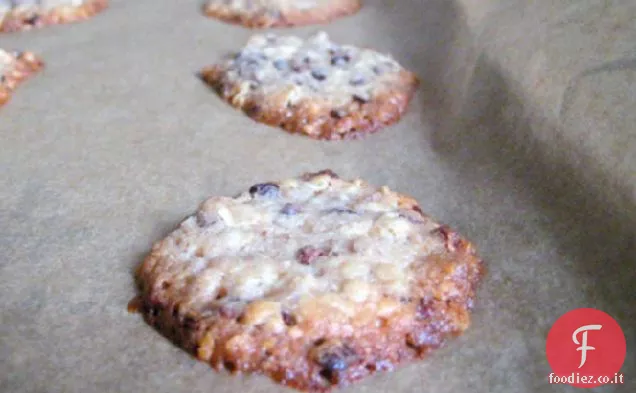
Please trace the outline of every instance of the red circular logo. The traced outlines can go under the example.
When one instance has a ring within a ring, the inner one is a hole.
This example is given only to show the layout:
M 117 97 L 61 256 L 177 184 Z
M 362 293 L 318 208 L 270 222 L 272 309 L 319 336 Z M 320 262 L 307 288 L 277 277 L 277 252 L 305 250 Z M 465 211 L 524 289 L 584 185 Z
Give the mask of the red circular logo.
M 616 321 L 607 313 L 591 308 L 580 308 L 566 313 L 555 322 L 547 336 L 546 351 L 547 359 L 553 372 L 548 377 L 550 384 L 567 384 L 575 387 L 586 388 L 591 388 L 609 384 L 623 384 L 623 376 L 619 372 L 624 362 L 626 355 L 626 341 L 623 331 Z

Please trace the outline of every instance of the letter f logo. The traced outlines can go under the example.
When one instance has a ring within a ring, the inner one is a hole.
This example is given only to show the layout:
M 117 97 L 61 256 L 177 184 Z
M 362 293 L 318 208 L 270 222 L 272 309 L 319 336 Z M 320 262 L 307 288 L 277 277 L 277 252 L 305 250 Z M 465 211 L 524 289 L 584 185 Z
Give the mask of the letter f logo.
M 586 362 L 586 355 L 588 350 L 595 350 L 596 348 L 587 345 L 588 331 L 591 330 L 601 330 L 602 325 L 585 325 L 587 326 L 582 326 L 575 330 L 572 336 L 572 339 L 574 343 L 581 346 L 577 348 L 577 351 L 581 351 L 581 362 L 578 368 L 580 369 Z M 577 335 L 582 332 L 582 342 L 578 342 Z

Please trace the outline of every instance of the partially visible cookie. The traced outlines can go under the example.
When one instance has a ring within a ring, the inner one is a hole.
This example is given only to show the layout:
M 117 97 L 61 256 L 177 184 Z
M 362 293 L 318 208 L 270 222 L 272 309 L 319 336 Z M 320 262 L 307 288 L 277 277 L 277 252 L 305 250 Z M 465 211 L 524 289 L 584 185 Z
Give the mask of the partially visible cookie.
M 423 213 L 415 200 L 384 187 L 376 187 L 360 180 L 343 180 L 331 171 L 325 170 L 282 181 L 257 184 L 235 197 L 213 197 L 202 203 L 198 211 L 183 221 L 177 229 L 155 245 L 136 272 L 141 294 L 130 306 L 142 313 L 146 321 L 187 350 L 216 369 L 224 368 L 232 372 L 258 372 L 269 376 L 280 383 L 303 390 L 322 391 L 345 385 L 381 370 L 392 370 L 401 363 L 420 358 L 468 328 L 476 288 L 483 273 L 482 262 L 466 239 Z
M 283 27 L 325 23 L 339 17 L 352 14 L 358 11 L 361 6 L 361 0 L 208 0 L 203 7 L 203 12 L 208 16 L 232 23 L 240 24 L 247 27 L 256 28 Z
M 0 0 L 0 32 L 13 32 L 22 31 L 49 25 L 75 22 L 84 20 L 101 11 L 106 8 L 108 4 L 108 0 Z
M 334 140 L 355 138 L 380 129 L 400 119 L 419 83 L 416 75 L 405 69 L 391 57 L 372 50 L 337 44 L 331 41 L 325 32 L 320 32 L 306 40 L 293 36 L 254 35 L 241 51 L 219 64 L 207 67 L 201 73 L 203 79 L 209 84 L 227 101 L 257 121 L 280 127 L 288 131 L 303 133 L 313 138 Z
M 4 105 L 10 98 L 12 93 L 19 84 L 43 67 L 43 62 L 31 52 L 10 52 L 0 49 L 0 106 Z

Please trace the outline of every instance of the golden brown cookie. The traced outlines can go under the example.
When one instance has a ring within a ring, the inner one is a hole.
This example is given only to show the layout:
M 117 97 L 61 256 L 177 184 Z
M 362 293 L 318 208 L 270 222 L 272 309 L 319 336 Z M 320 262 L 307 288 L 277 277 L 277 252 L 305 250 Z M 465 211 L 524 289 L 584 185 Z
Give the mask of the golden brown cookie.
M 140 294 L 134 305 L 148 322 L 176 343 L 216 369 L 224 368 L 232 372 L 259 372 L 281 383 L 298 389 L 318 392 L 345 385 L 381 370 L 392 370 L 400 363 L 424 357 L 430 350 L 440 347 L 448 338 L 459 335 L 469 326 L 475 291 L 483 271 L 482 262 L 469 242 L 447 227 L 439 224 L 421 211 L 415 200 L 382 187 L 378 188 L 360 180 L 344 181 L 331 171 L 327 170 L 283 181 L 257 184 L 235 197 L 213 197 L 204 202 L 196 213 L 184 220 L 176 230 L 155 245 L 137 271 Z
M 0 0 L 0 32 L 15 32 L 33 29 L 49 25 L 75 22 L 85 20 L 106 8 L 108 4 L 108 0 Z
M 418 84 L 418 78 L 390 57 L 371 50 L 333 43 L 323 31 L 305 40 L 292 36 L 257 35 L 252 37 L 241 51 L 221 63 L 205 68 L 201 74 L 203 79 L 234 107 L 241 109 L 249 116 L 259 122 L 280 127 L 294 133 L 302 133 L 313 138 L 333 140 L 356 138 L 378 130 L 401 119 Z
M 254 28 L 286 27 L 326 23 L 340 17 L 353 14 L 361 8 L 361 0 L 208 0 L 202 9 L 205 15 L 231 23 L 239 24 L 247 27 Z
M 0 106 L 4 105 L 10 98 L 13 92 L 19 84 L 43 67 L 43 62 L 31 52 L 10 52 L 0 49 Z

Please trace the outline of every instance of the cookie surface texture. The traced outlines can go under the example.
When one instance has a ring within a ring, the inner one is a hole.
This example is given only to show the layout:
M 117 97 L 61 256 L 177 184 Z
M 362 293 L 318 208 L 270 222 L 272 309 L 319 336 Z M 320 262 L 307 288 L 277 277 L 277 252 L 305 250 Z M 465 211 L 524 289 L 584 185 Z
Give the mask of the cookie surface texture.
M 179 345 L 216 369 L 262 373 L 282 384 L 301 390 L 319 392 L 346 385 L 381 370 L 392 370 L 400 363 L 421 358 L 469 326 L 475 291 L 483 271 L 482 262 L 468 241 L 423 213 L 414 200 L 383 187 L 378 188 L 359 180 L 347 181 L 326 170 L 279 182 L 257 184 L 235 197 L 213 197 L 202 203 L 198 211 L 184 220 L 176 230 L 155 245 L 135 273 L 140 291 L 137 308 L 148 322 Z
M 322 31 L 305 40 L 294 36 L 255 35 L 240 52 L 218 64 L 207 67 L 201 72 L 202 78 L 233 106 L 242 110 L 249 116 L 259 122 L 280 127 L 292 133 L 301 133 L 313 138 L 330 140 L 353 139 L 378 130 L 400 119 L 419 83 L 417 77 L 390 57 L 371 50 L 336 44 Z
M 108 0 L 0 0 L 0 32 L 16 32 L 38 28 L 49 25 L 68 23 L 85 20 L 103 10 L 108 6 Z
M 0 49 L 0 106 L 4 105 L 10 99 L 13 92 L 20 84 L 43 67 L 43 62 L 31 52 L 11 52 Z
M 203 7 L 204 14 L 210 17 L 216 18 L 226 22 L 238 24 L 252 28 L 286 27 L 326 23 L 337 18 L 355 13 L 361 8 L 361 0 L 230 0 L 208 0 Z

